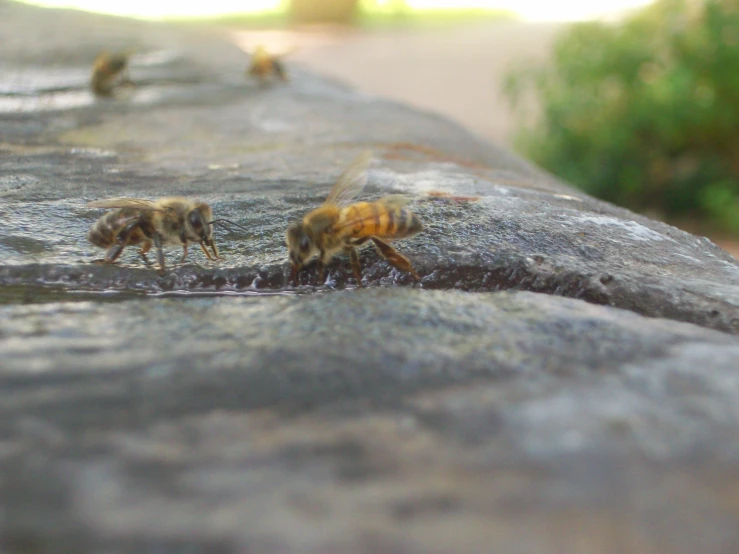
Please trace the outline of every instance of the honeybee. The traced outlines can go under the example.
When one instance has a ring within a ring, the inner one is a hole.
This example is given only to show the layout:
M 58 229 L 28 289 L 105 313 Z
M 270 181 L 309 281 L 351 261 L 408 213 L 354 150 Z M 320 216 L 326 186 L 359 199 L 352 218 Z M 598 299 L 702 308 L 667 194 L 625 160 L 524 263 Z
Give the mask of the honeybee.
M 264 46 L 259 44 L 251 54 L 251 61 L 247 71 L 247 75 L 258 78 L 262 82 L 266 82 L 269 77 L 273 75 L 283 81 L 287 81 L 288 79 L 282 58 L 293 50 L 278 55 L 269 53 Z
M 393 266 L 412 275 L 415 279 L 419 279 L 409 260 L 394 249 L 386 241 L 409 237 L 423 231 L 423 225 L 416 215 L 404 207 L 408 200 L 399 195 L 391 195 L 372 202 L 349 203 L 365 187 L 367 180 L 367 170 L 372 153 L 366 150 L 356 158 L 340 176 L 322 205 L 305 215 L 302 220 L 289 225 L 286 238 L 291 266 L 291 279 L 295 282 L 299 270 L 314 257 L 318 257 L 319 277 L 323 279 L 324 267 L 336 253 L 343 251 L 349 254 L 353 273 L 358 286 L 362 286 L 361 279 L 361 270 L 357 248 L 371 239 L 379 254 Z
M 154 201 L 150 200 L 130 198 L 118 198 L 94 201 L 86 205 L 90 207 L 111 209 L 90 226 L 88 238 L 91 243 L 107 250 L 103 263 L 114 263 L 121 254 L 125 247 L 131 245 L 140 245 L 139 255 L 148 263 L 146 255 L 153 245 L 156 250 L 156 259 L 159 266 L 159 273 L 163 274 L 166 267 L 162 246 L 173 245 L 183 245 L 182 264 L 186 260 L 189 243 L 198 243 L 206 256 L 211 261 L 222 260 L 212 237 L 213 216 L 211 207 L 205 202 L 178 197 L 166 197 Z M 207 250 L 206 246 L 211 248 L 212 254 Z
M 97 56 L 94 62 L 90 85 L 94 93 L 99 96 L 111 96 L 115 87 L 120 84 L 130 82 L 127 75 L 128 55 L 121 53 L 111 54 L 107 52 L 103 52 Z

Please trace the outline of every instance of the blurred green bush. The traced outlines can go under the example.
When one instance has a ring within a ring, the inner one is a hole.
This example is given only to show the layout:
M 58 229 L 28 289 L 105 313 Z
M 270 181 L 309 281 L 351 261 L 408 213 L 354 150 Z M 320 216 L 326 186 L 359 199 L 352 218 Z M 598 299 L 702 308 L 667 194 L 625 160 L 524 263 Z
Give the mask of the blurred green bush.
M 516 147 L 541 166 L 598 197 L 638 210 L 650 212 L 670 220 L 709 218 L 711 228 L 739 234 L 739 0 L 660 0 L 620 24 L 586 23 L 573 26 L 557 39 L 552 60 L 546 65 L 514 69 L 507 77 L 504 93 L 521 116 L 536 114 L 533 120 L 525 121 L 515 140 Z

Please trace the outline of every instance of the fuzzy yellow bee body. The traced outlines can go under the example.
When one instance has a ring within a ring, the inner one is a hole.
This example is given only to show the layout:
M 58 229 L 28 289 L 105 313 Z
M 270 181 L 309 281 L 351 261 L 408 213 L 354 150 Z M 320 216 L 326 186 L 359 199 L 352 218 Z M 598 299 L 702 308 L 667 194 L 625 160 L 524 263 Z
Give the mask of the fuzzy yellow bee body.
M 156 250 L 156 255 L 160 273 L 164 272 L 165 266 L 163 246 L 177 245 L 182 246 L 184 251 L 182 261 L 186 259 L 189 244 L 198 243 L 209 260 L 222 260 L 212 237 L 213 214 L 209 205 L 205 202 L 178 197 L 167 197 L 156 200 L 149 200 L 130 198 L 119 198 L 89 202 L 88 207 L 104 208 L 111 209 L 91 226 L 88 235 L 89 241 L 96 246 L 107 249 L 104 263 L 114 263 L 126 246 L 140 245 L 140 254 L 146 261 L 146 254 L 153 246 Z M 210 253 L 205 247 L 211 247 Z
M 266 82 L 270 77 L 274 76 L 284 82 L 288 81 L 286 70 L 282 59 L 288 52 L 279 55 L 270 53 L 262 46 L 260 45 L 255 48 L 251 55 L 251 61 L 247 71 L 247 75 L 258 79 L 262 82 Z
M 95 95 L 103 97 L 111 96 L 116 86 L 128 81 L 127 73 L 128 59 L 128 55 L 124 54 L 111 54 L 107 52 L 102 52 L 94 61 L 90 84 L 91 88 Z
M 364 152 L 356 158 L 339 178 L 322 205 L 305 215 L 301 221 L 292 223 L 288 228 L 286 239 L 289 251 L 293 281 L 297 276 L 298 271 L 312 259 L 317 256 L 321 275 L 325 265 L 338 253 L 343 251 L 349 254 L 355 279 L 361 287 L 361 271 L 357 248 L 369 241 L 373 242 L 379 254 L 395 267 L 419 278 L 408 259 L 393 248 L 386 242 L 413 236 L 424 229 L 419 217 L 405 207 L 407 200 L 399 195 L 388 196 L 373 202 L 349 203 L 366 186 L 368 165 L 372 154 Z

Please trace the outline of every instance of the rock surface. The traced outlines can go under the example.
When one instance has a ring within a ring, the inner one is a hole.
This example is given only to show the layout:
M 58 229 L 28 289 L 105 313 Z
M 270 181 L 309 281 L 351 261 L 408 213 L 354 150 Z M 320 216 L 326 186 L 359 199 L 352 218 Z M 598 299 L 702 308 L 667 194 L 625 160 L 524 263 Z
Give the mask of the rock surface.
M 247 56 L 212 32 L 0 3 L 0 217 L 0 549 L 4 552 L 318 552 L 457 553 L 579 552 L 718 553 L 739 551 L 739 411 L 739 263 L 709 241 L 596 201 L 438 117 L 368 96 L 291 66 L 292 82 L 263 87 L 243 79 Z M 309 270 L 302 286 L 289 285 L 283 236 L 287 223 L 322 201 L 332 182 L 358 151 L 370 147 L 375 151 L 366 198 L 402 191 L 426 225 L 426 232 L 397 244 L 423 277 L 419 284 L 391 269 L 367 248 L 362 254 L 365 290 L 357 290 L 346 259 L 337 259 L 324 284 Z M 195 194 L 211 203 L 216 213 L 249 228 L 217 231 L 217 242 L 228 261 L 214 266 L 194 251 L 185 265 L 175 265 L 179 250 L 167 253 L 171 270 L 161 277 L 129 251 L 117 267 L 90 264 L 103 253 L 86 242 L 86 231 L 101 211 L 83 207 L 90 200 L 116 196 L 150 197 Z M 134 49 L 130 76 L 141 85 L 113 100 L 95 101 L 86 89 L 90 64 L 99 50 Z

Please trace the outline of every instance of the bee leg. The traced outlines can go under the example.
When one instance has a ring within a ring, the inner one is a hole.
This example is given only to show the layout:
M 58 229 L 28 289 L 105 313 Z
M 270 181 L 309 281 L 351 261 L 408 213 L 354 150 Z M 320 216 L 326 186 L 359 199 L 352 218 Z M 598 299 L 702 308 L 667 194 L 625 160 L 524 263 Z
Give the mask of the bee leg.
M 358 287 L 363 287 L 361 276 L 361 267 L 358 252 L 356 248 L 352 246 L 347 246 L 345 249 L 349 255 L 353 273 Z
M 210 246 L 214 256 L 216 260 L 225 261 L 225 258 L 221 257 L 217 248 L 216 244 L 212 238 L 210 241 Z
M 281 61 L 274 59 L 272 62 L 272 66 L 274 71 L 278 78 L 285 82 L 288 80 L 284 67 Z
M 115 245 L 106 251 L 105 257 L 102 261 L 102 263 L 113 264 L 119 258 L 123 251 L 125 247 L 125 243 L 120 243 Z
M 188 253 L 188 246 L 185 242 L 185 244 L 183 244 L 183 255 L 180 261 L 181 264 L 184 264 L 186 260 Z
M 134 84 L 130 77 L 129 71 L 127 67 L 121 74 L 121 78 L 120 83 L 122 85 L 130 86 Z
M 379 254 L 384 258 L 393 266 L 402 271 L 410 273 L 416 280 L 420 280 L 420 278 L 413 268 L 409 260 L 404 256 L 398 252 L 386 242 L 372 235 L 371 239 L 374 243 Z
M 139 220 L 134 220 L 125 227 L 118 235 L 116 239 L 116 244 L 107 250 L 103 263 L 114 263 L 119 258 L 127 244 L 131 233 L 139 224 Z
M 148 258 L 146 254 L 151 249 L 152 243 L 149 241 L 145 241 L 142 245 L 139 251 L 139 254 L 143 260 L 147 265 L 151 265 L 151 263 Z
M 154 246 L 156 250 L 156 259 L 160 269 L 159 270 L 160 275 L 163 275 L 165 271 L 165 260 L 163 251 L 162 244 L 161 236 L 157 233 L 153 233 L 153 238 Z
M 325 275 L 326 257 L 326 253 L 324 250 L 320 250 L 318 259 L 317 263 L 318 273 L 318 280 L 323 284 Z
M 208 260 L 212 261 L 214 260 L 210 253 L 206 248 L 205 243 L 201 241 L 199 244 L 203 252 L 208 259 Z
M 213 254 L 211 254 L 206 248 L 206 243 L 203 241 L 200 242 L 200 246 L 202 250 L 208 259 L 212 261 L 225 260 L 225 258 L 223 258 L 219 255 L 218 250 L 215 243 L 211 240 L 210 244 Z
M 301 285 L 300 284 L 298 280 L 298 268 L 296 265 L 292 264 L 291 263 L 291 267 L 290 282 L 297 286 Z

